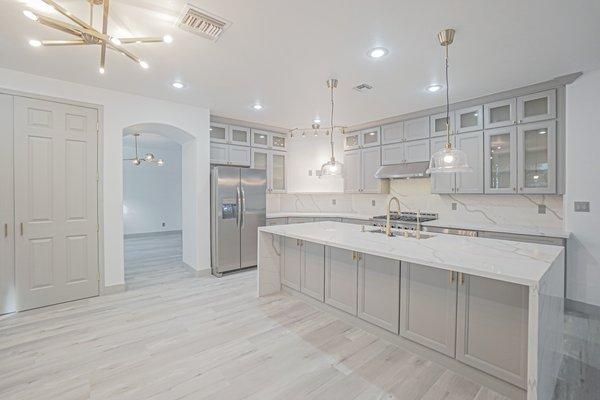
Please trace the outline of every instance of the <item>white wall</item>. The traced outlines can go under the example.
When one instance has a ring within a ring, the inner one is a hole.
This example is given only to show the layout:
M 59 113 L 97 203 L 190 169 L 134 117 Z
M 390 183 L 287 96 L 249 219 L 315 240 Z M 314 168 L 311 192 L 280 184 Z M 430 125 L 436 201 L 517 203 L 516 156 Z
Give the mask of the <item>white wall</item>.
M 316 176 L 316 170 L 320 170 L 321 166 L 331 158 L 330 141 L 330 137 L 326 136 L 322 133 L 316 137 L 310 132 L 307 132 L 304 138 L 297 134 L 290 138 L 288 144 L 287 176 L 288 182 L 288 192 L 343 192 L 343 179 L 340 177 L 326 177 L 320 178 Z M 334 138 L 334 153 L 337 160 L 343 161 L 343 144 L 341 135 L 336 134 Z M 309 176 L 309 170 L 312 170 L 312 176 Z
M 123 212 L 124 234 L 132 234 L 181 230 L 182 210 L 182 188 L 181 169 L 182 165 L 181 148 L 175 149 L 154 148 L 142 145 L 138 147 L 140 155 L 150 152 L 166 161 L 165 165 L 161 167 L 154 164 L 142 163 L 138 167 L 127 161 L 123 161 Z M 136 150 L 131 146 L 124 146 L 124 153 L 126 157 L 133 155 Z
M 567 291 L 569 298 L 575 300 L 600 306 L 600 158 L 598 154 L 600 147 L 600 70 L 585 73 L 572 84 L 567 87 L 567 103 L 566 123 L 567 135 L 565 211 L 566 229 L 571 231 L 573 236 L 568 249 L 568 268 Z M 590 213 L 573 212 L 574 201 L 590 201 Z
M 184 146 L 184 157 L 190 169 L 183 174 L 193 201 L 184 203 L 183 214 L 189 214 L 187 239 L 184 239 L 184 261 L 198 270 L 210 268 L 209 157 L 209 113 L 207 109 L 109 90 L 52 79 L 7 69 L 0 68 L 0 87 L 13 90 L 103 105 L 103 154 L 102 158 L 104 191 L 102 199 L 104 253 L 104 286 L 120 285 L 124 283 L 123 242 L 123 224 L 122 205 L 123 201 L 122 132 L 124 128 L 138 123 L 151 122 L 169 124 L 188 132 L 197 139 Z

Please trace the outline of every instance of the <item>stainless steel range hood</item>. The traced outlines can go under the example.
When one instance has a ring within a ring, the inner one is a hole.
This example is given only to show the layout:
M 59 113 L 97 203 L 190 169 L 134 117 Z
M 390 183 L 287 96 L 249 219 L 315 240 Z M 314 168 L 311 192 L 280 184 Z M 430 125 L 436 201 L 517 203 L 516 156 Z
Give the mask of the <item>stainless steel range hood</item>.
M 430 177 L 426 172 L 429 166 L 429 161 L 418 162 L 398 164 L 381 166 L 376 172 L 374 176 L 379 179 L 396 179 L 419 178 Z

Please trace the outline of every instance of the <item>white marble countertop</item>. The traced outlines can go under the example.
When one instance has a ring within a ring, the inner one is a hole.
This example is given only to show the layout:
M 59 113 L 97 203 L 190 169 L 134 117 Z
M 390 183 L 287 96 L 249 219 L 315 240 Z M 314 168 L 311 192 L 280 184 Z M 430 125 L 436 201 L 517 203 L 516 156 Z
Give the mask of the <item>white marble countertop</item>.
M 352 219 L 369 220 L 373 217 L 372 215 L 353 213 L 346 213 L 324 212 L 277 212 L 273 213 L 267 213 L 266 218 L 278 218 L 295 217 L 318 218 L 330 217 L 335 218 L 345 218 Z
M 547 237 L 563 238 L 568 239 L 570 236 L 570 232 L 563 230 L 565 229 L 541 227 L 533 225 L 531 226 L 527 226 L 485 223 L 469 223 L 446 221 L 442 219 L 431 221 L 421 223 L 425 226 L 461 229 L 504 233 L 528 235 Z
M 426 265 L 428 266 L 530 286 L 537 285 L 556 259 L 563 256 L 564 247 L 493 239 L 440 234 L 434 234 L 431 238 L 418 240 L 412 237 L 388 237 L 382 234 L 361 231 L 361 225 L 348 224 L 335 222 L 315 222 L 311 223 L 260 227 L 259 231 L 280 235 L 378 256 Z

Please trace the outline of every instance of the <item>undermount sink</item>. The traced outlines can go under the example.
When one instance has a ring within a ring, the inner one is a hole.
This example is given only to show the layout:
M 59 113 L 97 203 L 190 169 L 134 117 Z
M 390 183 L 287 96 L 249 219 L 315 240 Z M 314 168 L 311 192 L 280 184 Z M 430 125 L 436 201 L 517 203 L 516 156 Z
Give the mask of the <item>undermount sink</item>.
M 396 230 L 392 230 L 390 236 L 393 237 L 404 237 L 404 233 L 402 231 Z M 365 231 L 371 233 L 386 234 L 386 232 L 384 228 L 378 228 L 374 229 Z M 420 239 L 427 239 L 433 237 L 434 235 L 423 233 L 420 234 Z M 408 238 L 416 238 L 414 231 L 408 231 Z

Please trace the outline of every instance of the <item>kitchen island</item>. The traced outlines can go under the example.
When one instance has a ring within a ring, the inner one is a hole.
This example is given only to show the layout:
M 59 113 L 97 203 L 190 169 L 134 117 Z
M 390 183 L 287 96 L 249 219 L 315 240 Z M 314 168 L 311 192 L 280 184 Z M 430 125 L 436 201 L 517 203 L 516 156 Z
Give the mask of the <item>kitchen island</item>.
M 393 237 L 371 231 L 376 228 L 333 222 L 318 222 L 259 228 L 258 255 L 258 296 L 274 294 L 284 290 L 332 311 L 401 345 L 423 351 L 436 361 L 514 398 L 540 400 L 551 398 L 559 369 L 563 329 L 563 310 L 564 248 L 556 246 L 440 234 L 423 234 L 421 239 L 400 235 Z

